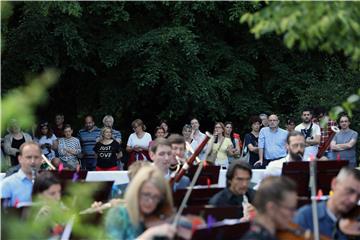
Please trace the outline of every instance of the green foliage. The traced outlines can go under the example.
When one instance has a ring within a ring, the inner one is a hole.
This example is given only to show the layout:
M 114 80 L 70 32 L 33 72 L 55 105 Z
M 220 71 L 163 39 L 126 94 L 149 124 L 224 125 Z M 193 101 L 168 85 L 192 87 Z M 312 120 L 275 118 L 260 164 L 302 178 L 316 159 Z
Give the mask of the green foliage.
M 303 50 L 318 48 L 329 53 L 342 52 L 345 56 L 349 56 L 354 62 L 358 64 L 360 60 L 360 47 L 359 43 L 360 33 L 360 5 L 358 2 L 330 1 L 332 2 L 270 2 L 259 11 L 252 13 L 247 13 L 241 16 L 241 22 L 247 22 L 251 28 L 251 32 L 258 38 L 263 35 L 273 32 L 283 35 L 284 41 L 287 47 L 291 48 L 297 46 Z

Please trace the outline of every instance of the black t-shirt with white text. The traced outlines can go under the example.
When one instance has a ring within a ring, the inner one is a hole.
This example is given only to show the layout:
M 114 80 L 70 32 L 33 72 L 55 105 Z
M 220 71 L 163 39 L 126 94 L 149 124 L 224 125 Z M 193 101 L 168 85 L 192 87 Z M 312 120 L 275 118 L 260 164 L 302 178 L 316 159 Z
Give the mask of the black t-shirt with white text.
M 121 151 L 121 147 L 119 143 L 113 139 L 112 143 L 108 144 L 104 144 L 100 142 L 97 142 L 94 148 L 95 153 L 97 154 L 97 166 L 101 168 L 107 168 L 117 166 L 117 158 L 116 154 L 120 152 Z

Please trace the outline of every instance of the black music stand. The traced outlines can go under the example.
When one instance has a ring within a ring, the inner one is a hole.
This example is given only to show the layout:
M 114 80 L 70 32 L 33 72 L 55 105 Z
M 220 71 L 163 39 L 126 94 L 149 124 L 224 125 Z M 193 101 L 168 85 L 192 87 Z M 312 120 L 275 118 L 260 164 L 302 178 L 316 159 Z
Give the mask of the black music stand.
M 216 221 L 221 221 L 225 219 L 234 219 L 239 218 L 241 214 L 242 216 L 243 208 L 239 206 L 217 207 L 211 206 L 189 206 L 185 208 L 184 207 L 183 213 L 184 215 L 189 214 L 196 215 L 200 216 L 206 220 L 209 216 L 213 217 Z
M 203 187 L 199 188 L 194 188 L 191 193 L 191 194 L 187 203 L 187 206 L 192 205 L 205 205 L 209 203 L 210 198 L 220 191 L 224 189 L 222 188 L 212 188 Z M 176 206 L 180 206 L 183 199 L 187 191 L 187 189 L 180 189 L 173 193 L 174 205 Z
M 287 162 L 283 164 L 282 173 L 283 176 L 287 176 L 293 180 L 297 183 L 298 190 L 297 191 L 299 196 L 303 196 L 310 197 L 309 182 L 309 161 L 303 161 L 301 162 Z M 331 180 L 337 175 L 341 168 L 348 165 L 348 160 L 337 160 L 335 161 L 331 160 L 329 161 L 317 161 L 317 167 L 316 172 L 317 180 L 316 178 L 317 186 L 317 192 L 320 188 L 324 194 L 328 194 L 331 189 Z
M 85 180 L 87 176 L 87 171 L 85 170 L 81 170 L 77 172 L 73 170 L 64 170 L 60 171 L 54 170 L 49 171 L 50 170 L 45 170 L 43 171 L 47 171 L 51 172 L 53 175 L 62 180 L 66 180 L 81 181 L 85 181 Z M 74 179 L 74 178 L 76 174 L 76 179 Z
M 220 166 L 216 166 L 208 165 L 204 167 L 203 168 L 199 177 L 195 185 L 208 185 L 208 180 L 210 180 L 211 184 L 218 184 L 220 170 Z M 191 167 L 188 172 L 187 175 L 190 179 L 190 181 L 193 177 L 197 169 L 197 165 L 196 167 Z
M 208 226 L 201 227 L 195 230 L 193 234 L 191 239 L 194 240 L 200 240 L 209 239 L 220 240 L 227 239 L 225 240 L 240 239 L 246 233 L 250 226 L 250 223 L 248 222 L 243 223 L 227 224 L 223 222 L 217 222 L 210 228 L 206 227 Z

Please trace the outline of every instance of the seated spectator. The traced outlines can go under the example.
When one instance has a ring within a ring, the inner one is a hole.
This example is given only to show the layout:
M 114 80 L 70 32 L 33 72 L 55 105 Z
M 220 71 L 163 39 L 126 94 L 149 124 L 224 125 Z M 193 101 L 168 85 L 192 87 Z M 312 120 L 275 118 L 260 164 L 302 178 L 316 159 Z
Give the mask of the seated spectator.
M 64 137 L 59 139 L 59 143 L 58 147 L 59 157 L 65 168 L 72 170 L 76 170 L 79 166 L 80 165 L 78 157 L 81 152 L 81 148 L 80 143 L 78 139 L 72 136 L 73 131 L 71 125 L 67 124 L 64 127 Z
M 9 124 L 8 130 L 9 134 L 7 134 L 4 138 L 4 150 L 6 154 L 10 156 L 11 164 L 11 166 L 15 166 L 19 164 L 18 159 L 19 152 L 20 147 L 23 143 L 32 141 L 32 139 L 30 135 L 21 131 L 21 129 L 18 123 L 15 119 L 12 119 Z
M 241 218 L 248 215 L 247 212 L 244 215 L 244 210 L 246 211 L 249 209 L 248 204 L 252 203 L 255 195 L 255 191 L 249 188 L 250 181 L 252 176 L 252 171 L 250 165 L 242 161 L 234 160 L 230 165 L 227 171 L 226 176 L 226 188 L 216 194 L 209 200 L 209 204 L 219 207 L 226 206 L 238 206 L 242 207 L 239 213 L 239 218 Z

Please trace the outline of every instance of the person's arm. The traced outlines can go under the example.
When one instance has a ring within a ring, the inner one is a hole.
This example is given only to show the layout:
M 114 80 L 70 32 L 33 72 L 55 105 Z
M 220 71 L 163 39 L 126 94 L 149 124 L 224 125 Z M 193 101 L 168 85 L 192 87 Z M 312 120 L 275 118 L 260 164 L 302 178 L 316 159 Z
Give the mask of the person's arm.
M 263 163 L 263 151 L 264 153 L 263 148 L 258 148 L 259 154 L 259 160 L 258 161 L 254 163 L 254 166 L 259 164 L 262 165 Z
M 173 238 L 175 235 L 176 231 L 176 227 L 175 227 L 168 223 L 165 223 L 160 225 L 152 227 L 149 228 L 136 238 L 138 240 L 144 240 L 153 239 L 156 237 L 164 237 L 167 239 L 173 239 Z
M 11 144 L 11 139 L 10 135 L 6 135 L 4 138 L 4 149 L 5 153 L 9 155 L 16 156 L 16 155 L 19 151 L 19 149 L 13 148 L 11 146 L 12 142 Z
M 247 146 L 249 150 L 250 151 L 254 153 L 258 153 L 259 155 L 259 148 L 254 146 L 252 145 L 254 144 L 249 143 Z
M 317 145 L 320 144 L 321 135 L 315 135 L 315 137 L 311 138 L 307 138 L 306 140 L 306 144 L 309 146 Z

